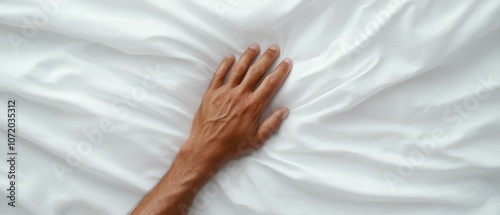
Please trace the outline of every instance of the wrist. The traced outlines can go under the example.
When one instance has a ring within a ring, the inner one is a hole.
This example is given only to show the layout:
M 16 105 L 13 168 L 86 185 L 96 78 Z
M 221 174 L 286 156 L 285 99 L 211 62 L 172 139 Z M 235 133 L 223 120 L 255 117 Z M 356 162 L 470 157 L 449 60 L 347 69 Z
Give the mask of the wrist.
M 181 159 L 185 163 L 194 166 L 191 168 L 197 169 L 197 171 L 214 174 L 224 165 L 225 161 L 224 156 L 218 155 L 219 154 L 209 147 L 206 147 L 211 143 L 202 142 L 193 138 L 189 138 L 179 151 L 177 159 Z

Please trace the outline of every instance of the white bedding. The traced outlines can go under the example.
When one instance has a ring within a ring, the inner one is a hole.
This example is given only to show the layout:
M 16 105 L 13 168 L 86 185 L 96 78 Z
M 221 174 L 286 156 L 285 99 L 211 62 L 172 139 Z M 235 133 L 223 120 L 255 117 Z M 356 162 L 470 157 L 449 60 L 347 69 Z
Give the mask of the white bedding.
M 214 71 L 222 57 L 232 52 L 238 56 L 250 43 L 257 42 L 264 48 L 276 42 L 282 49 L 281 59 L 287 56 L 295 60 L 292 72 L 269 108 L 288 107 L 291 113 L 277 134 L 270 139 L 263 148 L 228 165 L 201 190 L 191 210 L 191 214 L 223 215 L 282 214 L 292 215 L 345 214 L 428 214 L 466 214 L 499 215 L 500 209 L 500 0 L 451 0 L 331 1 L 327 0 L 251 1 L 236 0 L 180 1 L 46 0 L 36 1 L 0 0 L 0 140 L 0 157 L 7 160 L 7 99 L 17 99 L 16 208 L 8 206 L 8 162 L 0 162 L 1 214 L 85 215 L 89 214 L 126 214 L 164 174 L 189 133 L 191 121 Z

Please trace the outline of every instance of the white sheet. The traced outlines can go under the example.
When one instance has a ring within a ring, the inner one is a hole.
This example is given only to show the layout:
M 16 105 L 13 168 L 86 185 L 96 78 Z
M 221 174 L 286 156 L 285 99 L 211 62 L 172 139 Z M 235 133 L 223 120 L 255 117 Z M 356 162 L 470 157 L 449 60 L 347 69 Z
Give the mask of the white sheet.
M 500 213 L 500 28 L 500 1 L 447 0 L 437 1 L 406 0 L 374 1 L 370 0 L 344 1 L 313 0 L 267 1 L 222 0 L 204 1 L 176 1 L 50 0 L 34 1 L 0 0 L 0 92 L 1 156 L 6 158 L 7 98 L 18 100 L 18 169 L 16 209 L 7 206 L 8 162 L 0 162 L 1 214 L 126 214 L 166 171 L 189 132 L 191 121 L 214 70 L 223 56 L 232 53 L 239 55 L 250 43 L 257 42 L 264 48 L 276 42 L 282 49 L 281 59 L 289 55 L 294 61 L 293 71 L 269 108 L 288 107 L 291 112 L 278 134 L 272 137 L 263 148 L 226 166 L 200 193 L 191 210 L 191 214 L 285 214 L 290 215 L 319 214 L 469 214 L 496 215 Z

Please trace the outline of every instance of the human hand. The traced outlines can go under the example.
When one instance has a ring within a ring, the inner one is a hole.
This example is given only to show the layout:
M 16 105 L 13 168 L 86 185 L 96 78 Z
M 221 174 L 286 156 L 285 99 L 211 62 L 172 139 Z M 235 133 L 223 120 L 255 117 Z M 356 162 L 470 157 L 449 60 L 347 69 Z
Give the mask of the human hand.
M 235 59 L 233 55 L 225 58 L 217 69 L 193 121 L 190 137 L 183 146 L 167 174 L 159 182 L 134 209 L 131 214 L 187 214 L 196 194 L 219 168 L 227 162 L 261 146 L 277 130 L 288 113 L 288 108 L 281 108 L 275 111 L 260 123 L 260 119 L 269 102 L 282 84 L 292 67 L 292 63 L 289 58 L 285 58 L 272 73 L 265 78 L 259 86 L 257 86 L 264 76 L 266 71 L 277 58 L 279 54 L 279 48 L 273 44 L 254 65 L 249 65 L 257 57 L 260 47 L 255 43 L 245 52 L 237 63 L 230 69 Z M 224 79 L 230 70 L 228 82 L 224 84 Z
M 251 65 L 252 61 L 257 57 L 260 49 L 257 44 L 252 44 L 245 52 L 233 67 L 234 55 L 228 56 L 222 61 L 213 78 L 198 110 L 194 118 L 189 139 L 182 147 L 181 152 L 192 155 L 193 159 L 199 160 L 204 163 L 214 164 L 219 167 L 228 161 L 251 151 L 263 145 L 270 136 L 277 131 L 283 120 L 288 114 L 288 108 L 280 108 L 271 113 L 267 118 L 260 122 L 263 113 L 268 104 L 284 81 L 291 69 L 293 63 L 289 58 L 285 58 L 272 73 L 265 77 L 262 83 L 258 85 L 268 69 L 279 56 L 279 46 L 273 45 L 261 56 L 257 62 Z M 229 72 L 228 82 L 224 83 L 225 76 Z

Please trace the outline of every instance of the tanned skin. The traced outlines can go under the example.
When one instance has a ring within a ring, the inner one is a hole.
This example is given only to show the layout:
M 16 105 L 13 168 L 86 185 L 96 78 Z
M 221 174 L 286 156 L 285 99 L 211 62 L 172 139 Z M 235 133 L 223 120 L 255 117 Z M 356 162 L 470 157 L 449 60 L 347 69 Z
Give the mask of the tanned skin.
M 258 44 L 252 44 L 235 64 L 235 55 L 230 55 L 223 60 L 215 73 L 193 121 L 190 136 L 180 150 L 170 169 L 154 188 L 147 194 L 131 213 L 131 215 L 154 215 L 158 214 L 179 215 L 187 213 L 197 193 L 220 168 L 227 162 L 262 146 L 269 137 L 278 130 L 283 120 L 288 114 L 288 108 L 279 108 L 262 121 L 260 121 L 264 111 L 282 84 L 292 68 L 292 62 L 289 58 L 285 58 L 272 73 L 264 77 L 267 70 L 277 60 L 280 51 L 277 45 L 270 46 L 258 60 L 252 65 L 253 60 L 258 56 L 260 48 Z M 229 76 L 225 83 L 225 77 Z M 262 80 L 261 85 L 257 84 Z

